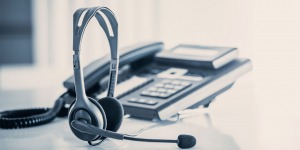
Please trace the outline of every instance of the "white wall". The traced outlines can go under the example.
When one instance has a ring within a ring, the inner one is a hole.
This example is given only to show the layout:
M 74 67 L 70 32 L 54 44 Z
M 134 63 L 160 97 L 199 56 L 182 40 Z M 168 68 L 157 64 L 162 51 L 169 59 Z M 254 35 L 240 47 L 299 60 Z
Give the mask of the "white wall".
M 166 1 L 161 1 L 160 7 L 159 22 L 160 23 L 159 32 L 160 37 L 165 40 L 168 44 L 173 45 L 180 43 L 193 43 L 209 45 L 230 46 L 238 47 L 241 51 L 241 55 L 249 57 L 253 51 L 252 46 L 252 8 L 253 10 L 252 1 L 228 0 L 221 1 L 219 0 L 200 0 L 180 1 L 164 0 Z

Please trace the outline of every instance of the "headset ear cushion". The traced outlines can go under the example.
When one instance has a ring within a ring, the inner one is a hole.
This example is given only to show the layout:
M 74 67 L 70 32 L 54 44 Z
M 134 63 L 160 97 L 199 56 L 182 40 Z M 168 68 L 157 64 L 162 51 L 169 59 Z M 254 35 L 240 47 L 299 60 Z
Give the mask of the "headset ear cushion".
M 110 97 L 106 97 L 104 98 L 103 98 L 98 101 L 100 105 L 101 105 L 105 112 L 107 121 L 107 127 L 106 129 L 110 131 L 117 131 L 120 127 L 122 123 L 124 114 L 124 110 L 122 105 L 120 101 L 114 98 Z
M 102 115 L 104 123 L 103 121 L 103 129 L 106 129 L 107 125 L 107 121 L 106 117 L 107 119 L 104 109 L 102 107 L 95 99 L 88 97 L 89 100 L 94 104 L 96 104 L 94 105 L 98 108 Z M 69 110 L 68 110 L 70 113 L 72 106 L 73 108 L 73 106 L 75 102 L 75 100 L 73 101 L 72 102 L 69 107 Z
M 106 130 L 107 124 L 106 115 L 104 110 L 98 102 L 92 98 L 88 97 L 89 101 L 93 104 L 90 105 L 90 108 L 85 108 L 91 112 L 95 113 L 95 116 L 93 117 L 91 117 L 92 122 L 95 122 L 91 124 L 100 128 Z M 103 139 L 106 137 L 102 137 L 99 135 L 93 135 L 81 132 L 76 129 L 75 129 L 70 125 L 72 132 L 80 139 L 86 141 L 91 141 L 99 139 L 99 138 Z M 75 99 L 70 105 L 69 109 L 69 125 L 74 119 L 74 118 L 70 116 L 73 116 L 74 111 Z M 94 124 L 96 121 L 98 125 Z M 104 125 L 100 127 L 100 124 Z M 103 119 L 103 123 L 102 121 L 99 121 Z M 95 111 L 99 111 L 100 112 L 95 112 Z M 92 106 L 94 107 L 91 107 Z M 103 118 L 100 118 L 101 117 Z

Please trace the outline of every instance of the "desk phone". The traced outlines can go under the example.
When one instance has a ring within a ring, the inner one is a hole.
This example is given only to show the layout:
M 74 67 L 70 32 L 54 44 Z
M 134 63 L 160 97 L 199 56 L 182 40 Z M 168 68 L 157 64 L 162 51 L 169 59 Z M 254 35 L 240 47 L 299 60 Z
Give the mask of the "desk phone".
M 167 57 L 163 42 L 149 42 L 125 48 L 120 51 L 120 60 L 118 78 L 118 82 L 115 95 L 120 100 L 124 107 L 125 113 L 131 116 L 146 119 L 159 119 L 164 120 L 174 115 L 179 111 L 188 108 L 196 107 L 202 105 L 207 108 L 216 96 L 230 88 L 238 77 L 251 70 L 251 64 L 249 60 L 232 57 L 227 57 L 226 61 L 223 60 L 223 64 L 218 64 L 217 68 L 211 67 L 207 67 L 201 64 L 203 56 L 199 56 L 199 62 L 193 53 L 184 54 L 167 52 L 167 54 L 171 54 L 175 56 L 165 59 L 161 56 Z M 84 75 L 86 91 L 87 95 L 95 99 L 99 99 L 105 96 L 108 83 L 109 55 L 93 62 L 84 68 Z M 74 79 L 71 77 L 62 83 L 67 90 L 67 92 L 63 98 L 69 103 L 73 101 L 75 97 Z M 236 50 L 235 48 L 213 47 L 206 47 L 201 46 L 201 50 L 208 49 L 208 52 L 204 52 L 205 54 L 209 53 L 211 57 L 210 48 L 211 50 L 224 52 L 224 49 L 232 50 Z M 197 51 L 198 46 L 192 45 L 180 45 L 176 48 L 193 48 L 193 51 Z M 193 58 L 192 61 L 188 58 Z

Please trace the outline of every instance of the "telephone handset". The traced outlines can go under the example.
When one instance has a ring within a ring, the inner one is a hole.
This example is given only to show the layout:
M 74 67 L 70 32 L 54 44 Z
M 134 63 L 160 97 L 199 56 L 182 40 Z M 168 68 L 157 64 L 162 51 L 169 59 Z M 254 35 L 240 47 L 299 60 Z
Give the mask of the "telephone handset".
M 119 59 L 119 68 L 121 68 L 128 64 L 137 65 L 138 62 L 142 60 L 149 59 L 153 59 L 154 55 L 158 52 L 162 50 L 164 45 L 162 42 L 150 42 L 146 43 L 143 43 L 128 47 L 124 48 L 119 51 L 120 58 Z M 85 82 L 85 86 L 87 90 L 87 93 L 89 93 L 89 90 L 93 90 L 93 88 L 97 88 L 98 87 L 97 83 L 102 79 L 106 77 L 107 79 L 108 75 L 110 59 L 108 55 L 91 63 L 83 69 L 83 74 Z M 75 92 L 74 79 L 73 75 L 63 82 L 64 87 L 68 89 L 68 91 L 73 92 Z M 124 71 L 121 69 L 118 74 L 124 75 Z M 120 79 L 120 76 L 118 82 L 121 82 L 119 81 L 125 78 L 122 76 Z

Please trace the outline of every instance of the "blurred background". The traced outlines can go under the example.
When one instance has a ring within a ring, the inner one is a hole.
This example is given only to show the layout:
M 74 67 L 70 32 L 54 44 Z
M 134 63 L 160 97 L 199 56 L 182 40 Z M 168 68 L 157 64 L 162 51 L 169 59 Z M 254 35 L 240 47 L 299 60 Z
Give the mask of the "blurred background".
M 198 0 L 181 1 L 177 0 L 128 0 L 124 1 L 110 0 L 14 0 L 0 0 L 0 90 L 49 89 L 55 87 L 63 88 L 61 83 L 72 74 L 72 16 L 77 8 L 95 6 L 107 6 L 116 14 L 119 24 L 119 48 L 136 44 L 140 42 L 157 40 L 165 42 L 167 48 L 182 43 L 238 47 L 240 51 L 239 56 L 250 58 L 253 62 L 254 67 L 252 72 L 247 74 L 241 81 L 252 87 L 255 99 L 252 100 L 256 105 L 257 114 L 256 131 L 260 148 L 269 149 L 273 147 L 282 148 L 284 143 L 286 149 L 296 148 L 300 149 L 297 139 L 300 139 L 300 116 L 299 88 L 300 78 L 300 1 L 294 0 Z M 94 60 L 103 56 L 108 53 L 108 44 L 102 31 L 94 19 L 85 32 L 82 48 L 82 60 L 85 65 Z M 285 130 L 277 130 L 278 127 Z M 272 146 L 265 143 L 273 143 Z
M 119 48 L 136 44 L 140 42 L 160 40 L 165 42 L 167 48 L 182 43 L 200 44 L 237 47 L 241 49 L 241 56 L 247 57 L 251 57 L 253 53 L 253 1 L 247 1 L 244 2 L 235 0 L 221 2 L 217 1 L 199 1 L 181 2 L 150 0 L 139 0 L 120 1 L 112 0 L 108 1 L 98 0 L 25 0 L 21 1 L 15 0 L 2 0 L 0 6 L 0 10 L 2 14 L 0 21 L 1 41 L 0 71 L 1 82 L 0 89 L 46 88 L 56 83 L 54 86 L 72 74 L 72 32 L 72 15 L 78 8 L 96 6 L 106 6 L 113 10 L 118 19 L 119 25 Z M 108 44 L 103 33 L 96 20 L 92 20 L 83 39 L 83 63 L 86 64 L 108 53 Z

